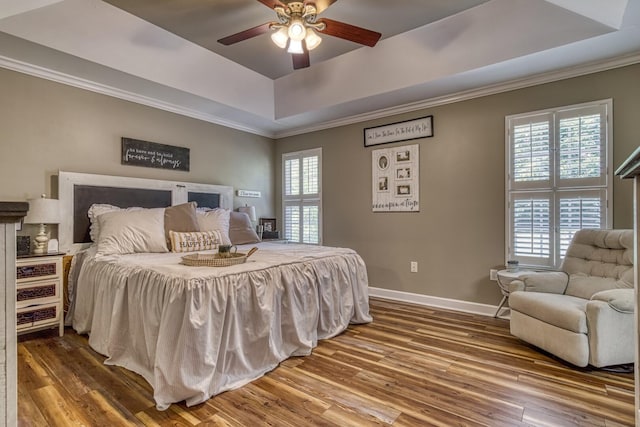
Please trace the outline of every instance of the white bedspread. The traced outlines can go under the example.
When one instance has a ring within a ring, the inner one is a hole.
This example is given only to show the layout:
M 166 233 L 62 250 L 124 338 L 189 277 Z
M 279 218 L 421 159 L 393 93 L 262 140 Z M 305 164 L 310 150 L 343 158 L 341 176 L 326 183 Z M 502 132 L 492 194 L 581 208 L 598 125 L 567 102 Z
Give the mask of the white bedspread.
M 308 355 L 320 339 L 330 338 L 342 332 L 351 323 L 370 323 L 366 266 L 358 254 L 349 249 L 289 244 L 261 243 L 237 248 L 244 253 L 253 245 L 260 248 L 245 264 L 222 268 L 206 267 L 188 267 L 180 264 L 182 254 L 139 254 L 95 257 L 89 249 L 75 266 L 75 294 L 68 319 L 78 333 L 90 333 L 89 343 L 93 349 L 108 357 L 105 363 L 121 366 L 140 374 L 152 385 L 157 408 L 163 410 L 172 403 L 185 400 L 188 406 L 200 403 L 221 392 L 241 386 L 263 375 L 291 355 Z

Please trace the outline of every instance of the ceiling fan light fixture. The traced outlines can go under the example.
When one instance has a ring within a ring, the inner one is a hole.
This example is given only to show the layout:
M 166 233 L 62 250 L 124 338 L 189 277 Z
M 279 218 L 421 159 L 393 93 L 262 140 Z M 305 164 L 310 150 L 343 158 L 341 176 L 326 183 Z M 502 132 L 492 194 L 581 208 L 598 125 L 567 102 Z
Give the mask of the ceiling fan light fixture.
M 306 34 L 306 28 L 304 24 L 301 19 L 297 18 L 292 18 L 288 28 L 288 37 L 299 42 L 305 38 Z
M 304 52 L 302 44 L 302 41 L 298 40 L 290 39 L 289 46 L 287 52 L 293 54 L 303 54 Z
M 309 26 L 306 30 L 306 32 L 305 43 L 308 50 L 310 51 L 314 49 L 318 46 L 319 46 L 322 41 L 322 38 L 318 36 L 314 30 L 310 27 Z
M 287 43 L 289 38 L 288 35 L 288 28 L 283 26 L 272 34 L 271 37 L 272 41 L 279 47 L 283 49 L 287 48 Z

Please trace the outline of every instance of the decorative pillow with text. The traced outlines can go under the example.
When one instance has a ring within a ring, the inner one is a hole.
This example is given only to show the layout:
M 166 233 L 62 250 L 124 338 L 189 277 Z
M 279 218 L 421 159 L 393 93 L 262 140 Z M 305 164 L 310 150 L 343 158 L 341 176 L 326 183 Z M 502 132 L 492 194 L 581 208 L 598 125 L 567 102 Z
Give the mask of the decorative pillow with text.
M 221 233 L 216 230 L 208 230 L 210 231 L 192 232 L 179 232 L 169 231 L 172 252 L 189 252 L 202 251 L 216 249 L 219 245 L 223 243 Z

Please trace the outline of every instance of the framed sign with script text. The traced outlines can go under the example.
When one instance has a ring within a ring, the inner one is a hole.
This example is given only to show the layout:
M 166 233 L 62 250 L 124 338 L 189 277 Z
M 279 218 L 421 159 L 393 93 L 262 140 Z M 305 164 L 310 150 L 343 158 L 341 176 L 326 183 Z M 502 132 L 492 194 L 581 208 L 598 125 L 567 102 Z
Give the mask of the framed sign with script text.
M 364 129 L 364 147 L 375 145 L 423 138 L 434 136 L 433 127 L 433 115 L 422 117 L 422 118 L 400 122 L 374 127 Z
M 129 165 L 185 171 L 190 171 L 190 149 L 182 147 L 168 145 L 122 137 L 122 155 L 121 164 Z

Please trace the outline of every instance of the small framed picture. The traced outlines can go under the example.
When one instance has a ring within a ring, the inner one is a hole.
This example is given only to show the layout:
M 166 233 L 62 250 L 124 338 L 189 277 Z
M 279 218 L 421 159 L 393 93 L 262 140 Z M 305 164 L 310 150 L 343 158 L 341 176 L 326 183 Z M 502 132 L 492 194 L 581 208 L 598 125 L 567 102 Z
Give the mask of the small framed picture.
M 267 232 L 272 232 L 277 230 L 276 223 L 276 219 L 274 218 L 260 218 L 259 223 L 259 224 L 263 226 L 263 230 Z

